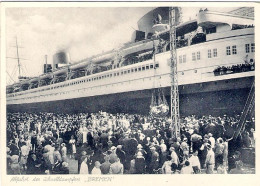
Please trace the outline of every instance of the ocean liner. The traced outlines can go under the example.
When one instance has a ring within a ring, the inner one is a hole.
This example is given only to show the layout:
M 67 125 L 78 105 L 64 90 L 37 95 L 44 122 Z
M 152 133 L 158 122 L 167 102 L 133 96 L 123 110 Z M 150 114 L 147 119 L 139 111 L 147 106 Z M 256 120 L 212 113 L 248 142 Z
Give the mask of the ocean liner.
M 60 52 L 55 55 L 52 70 L 46 69 L 46 73 L 37 77 L 21 80 L 17 83 L 6 87 L 6 103 L 8 112 L 59 112 L 68 113 L 105 111 L 115 113 L 119 112 L 149 114 L 152 95 L 157 90 L 162 90 L 168 104 L 170 104 L 171 66 L 170 59 L 169 8 L 161 7 L 153 10 L 144 15 L 138 22 L 138 30 L 134 32 L 132 40 L 120 48 L 85 59 L 73 64 L 69 64 L 68 56 L 64 52 Z M 241 113 L 246 102 L 251 87 L 254 81 L 255 69 L 254 8 L 240 8 L 228 13 L 214 12 L 202 8 L 198 13 L 196 19 L 176 25 L 176 37 L 178 72 L 178 79 L 181 115 L 200 114 L 226 114 Z M 61 62 L 69 65 L 60 66 Z

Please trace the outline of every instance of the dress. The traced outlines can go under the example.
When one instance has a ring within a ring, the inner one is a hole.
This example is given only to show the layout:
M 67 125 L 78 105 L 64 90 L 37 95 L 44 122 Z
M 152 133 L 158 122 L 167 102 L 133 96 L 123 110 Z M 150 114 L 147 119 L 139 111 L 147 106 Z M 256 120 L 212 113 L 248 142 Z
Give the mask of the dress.
M 80 170 L 80 174 L 89 174 L 88 170 L 88 166 L 85 162 L 84 160 L 81 164 Z
M 71 151 L 74 155 L 76 152 L 76 143 L 75 145 L 76 141 L 75 139 L 71 139 L 69 142 L 71 145 L 71 150 L 73 151 Z

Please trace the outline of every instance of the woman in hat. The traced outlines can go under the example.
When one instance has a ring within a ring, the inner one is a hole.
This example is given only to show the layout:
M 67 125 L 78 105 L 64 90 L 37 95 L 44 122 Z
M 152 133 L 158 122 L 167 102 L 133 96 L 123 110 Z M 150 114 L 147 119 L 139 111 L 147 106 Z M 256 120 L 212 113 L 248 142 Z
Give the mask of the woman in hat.
M 61 145 L 61 151 L 62 161 L 67 162 L 67 150 L 66 145 L 67 144 L 63 143 Z
M 71 152 L 70 157 L 74 159 L 75 158 L 76 150 L 76 141 L 74 137 L 74 135 L 72 135 L 70 141 L 69 140 L 70 148 L 70 154 Z
M 88 159 L 86 156 L 85 158 L 81 164 L 80 169 L 80 174 L 89 174 L 88 167 L 87 163 Z

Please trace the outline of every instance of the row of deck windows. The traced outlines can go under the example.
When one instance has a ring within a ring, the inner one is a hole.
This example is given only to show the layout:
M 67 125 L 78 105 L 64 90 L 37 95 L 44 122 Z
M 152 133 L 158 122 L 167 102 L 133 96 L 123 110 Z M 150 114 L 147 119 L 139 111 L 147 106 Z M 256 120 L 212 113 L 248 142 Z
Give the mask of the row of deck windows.
M 145 66 L 141 66 L 125 70 L 118 72 L 107 74 L 101 76 L 97 76 L 92 78 L 90 78 L 83 80 L 77 81 L 56 86 L 45 89 L 43 89 L 31 92 L 31 93 L 40 92 L 47 90 L 61 88 L 59 87 L 64 87 L 72 85 L 74 85 L 87 82 L 95 81 L 107 78 L 111 78 L 114 74 L 114 77 L 122 75 L 130 74 L 131 73 L 143 71 L 151 69 L 158 68 L 159 66 L 159 64 L 157 63 L 155 64 L 150 64 Z M 25 93 L 20 93 L 18 94 L 12 95 L 12 97 L 22 95 Z
M 226 55 L 236 55 L 237 53 L 237 46 L 235 45 L 231 46 L 227 46 L 226 49 Z M 246 53 L 255 52 L 255 43 L 250 43 L 252 44 L 245 44 L 245 51 Z M 213 48 L 215 49 L 208 49 L 208 58 L 217 57 L 218 57 L 218 53 L 217 48 Z M 201 58 L 200 52 L 199 51 L 197 52 L 193 52 L 192 55 L 192 61 L 200 60 Z M 186 54 L 182 55 L 180 55 L 179 58 L 179 63 L 186 63 Z

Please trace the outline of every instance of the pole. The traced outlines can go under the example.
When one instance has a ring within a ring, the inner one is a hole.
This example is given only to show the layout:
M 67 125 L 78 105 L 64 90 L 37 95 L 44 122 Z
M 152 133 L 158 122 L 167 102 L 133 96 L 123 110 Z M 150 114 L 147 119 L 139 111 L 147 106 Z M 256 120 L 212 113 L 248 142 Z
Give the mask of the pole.
M 16 46 L 17 52 L 18 66 L 19 73 L 18 80 L 21 76 L 21 72 L 20 65 L 21 67 L 19 56 L 18 46 L 17 39 L 17 35 L 16 37 Z
M 45 55 L 45 73 L 47 73 L 47 55 Z

